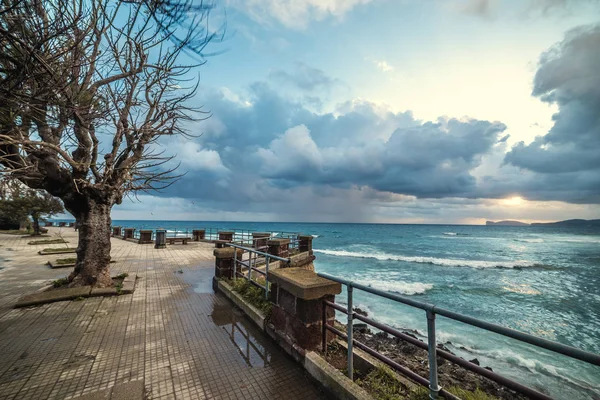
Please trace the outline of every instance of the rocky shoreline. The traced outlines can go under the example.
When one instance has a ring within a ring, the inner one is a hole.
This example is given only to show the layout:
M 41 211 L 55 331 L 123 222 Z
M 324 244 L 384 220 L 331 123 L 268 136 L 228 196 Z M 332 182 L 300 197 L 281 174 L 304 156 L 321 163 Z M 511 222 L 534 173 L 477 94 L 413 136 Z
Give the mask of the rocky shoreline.
M 384 332 L 373 333 L 367 330 L 355 330 L 354 339 L 373 349 L 424 377 L 428 377 L 429 372 L 428 363 L 428 352 Z M 528 398 L 504 387 L 497 383 L 463 368 L 442 358 L 438 357 L 438 368 L 439 382 L 442 387 L 456 386 L 473 392 L 478 388 L 484 392 L 497 398 L 509 400 L 525 399 Z M 437 347 L 453 354 L 450 350 L 441 344 Z M 471 362 L 479 365 L 479 361 L 474 358 Z M 409 336 L 417 337 L 408 332 L 403 332 Z M 484 366 L 483 368 L 492 369 Z
M 428 377 L 429 372 L 428 361 L 428 352 L 410 343 L 383 332 L 372 332 L 365 324 L 359 323 L 354 325 L 354 340 L 358 341 L 373 349 L 404 366 L 421 376 Z M 443 387 L 450 387 L 454 386 L 471 391 L 480 390 L 499 399 L 508 400 L 519 400 L 529 398 L 505 387 L 489 379 L 479 375 L 438 356 L 438 372 L 439 384 Z M 438 344 L 438 348 L 454 355 L 456 355 L 442 344 Z M 418 340 L 423 341 L 411 332 L 404 330 L 403 333 Z M 367 312 L 355 307 L 355 312 L 368 317 Z M 476 358 L 468 361 L 480 366 L 480 364 Z M 488 365 L 482 367 L 494 371 Z

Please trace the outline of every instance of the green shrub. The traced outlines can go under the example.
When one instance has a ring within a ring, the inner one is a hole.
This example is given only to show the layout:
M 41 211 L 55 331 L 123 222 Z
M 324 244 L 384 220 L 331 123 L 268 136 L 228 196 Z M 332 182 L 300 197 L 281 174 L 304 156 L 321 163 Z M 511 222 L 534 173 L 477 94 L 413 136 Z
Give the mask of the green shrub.
M 67 285 L 69 282 L 67 278 L 60 278 L 58 279 L 53 281 L 52 284 L 55 288 L 61 287 Z
M 239 293 L 244 299 L 257 308 L 267 317 L 270 315 L 272 308 L 272 303 L 265 298 L 265 290 L 252 284 L 247 279 L 239 278 L 236 280 L 229 280 L 228 282 L 234 291 Z M 262 284 L 264 284 L 264 279 Z
M 376 400 L 402 400 L 407 398 L 408 389 L 396 378 L 396 374 L 389 368 L 385 366 L 381 366 L 374 369 L 363 379 L 357 379 L 356 383 L 371 393 Z

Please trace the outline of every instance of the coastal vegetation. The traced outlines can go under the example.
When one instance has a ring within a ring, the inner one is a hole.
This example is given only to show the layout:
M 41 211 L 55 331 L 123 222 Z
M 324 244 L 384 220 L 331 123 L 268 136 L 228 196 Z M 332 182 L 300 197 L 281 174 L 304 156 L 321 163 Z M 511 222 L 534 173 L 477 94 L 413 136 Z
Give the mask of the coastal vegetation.
M 48 196 L 59 198 L 78 223 L 79 234 L 76 266 L 68 278 L 70 287 L 90 285 L 104 287 L 114 285 L 110 273 L 110 210 L 128 195 L 167 187 L 179 176 L 174 173 L 177 166 L 170 156 L 164 154 L 159 143 L 178 135 L 189 136 L 184 124 L 206 118 L 206 113 L 187 104 L 198 88 L 193 78 L 193 69 L 202 64 L 206 46 L 220 35 L 220 29 L 208 26 L 208 16 L 212 6 L 189 1 L 99 0 L 76 2 L 65 0 L 11 0 L 0 5 L 0 71 L 0 173 Z M 197 63 L 179 59 L 185 52 L 196 57 Z
M 271 314 L 272 307 L 272 303 L 265 298 L 265 293 L 264 289 L 258 287 L 249 282 L 247 279 L 237 279 L 235 280 L 228 280 L 227 282 L 235 292 L 239 293 L 244 299 L 257 308 L 267 317 Z M 261 284 L 264 284 L 264 278 Z

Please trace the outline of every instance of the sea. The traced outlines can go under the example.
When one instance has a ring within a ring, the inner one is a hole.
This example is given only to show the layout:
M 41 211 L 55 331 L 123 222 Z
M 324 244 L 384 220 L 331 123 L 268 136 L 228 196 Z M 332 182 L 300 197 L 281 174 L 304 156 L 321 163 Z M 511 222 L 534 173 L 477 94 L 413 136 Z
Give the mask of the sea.
M 316 270 L 376 288 L 402 295 L 460 313 L 595 353 L 600 354 L 600 229 L 543 226 L 533 227 L 438 225 L 224 222 L 124 221 L 114 220 L 113 225 L 151 229 L 164 228 L 173 232 L 207 228 L 238 231 L 248 230 L 303 233 L 312 235 Z M 436 322 L 438 342 L 465 359 L 477 359 L 481 365 L 491 367 L 494 371 L 560 399 L 600 399 L 600 368 L 487 331 L 438 316 Z M 366 311 L 370 317 L 394 327 L 411 332 L 422 338 L 426 338 L 426 316 L 424 311 L 355 289 L 354 305 Z M 346 291 L 335 299 L 346 305 Z

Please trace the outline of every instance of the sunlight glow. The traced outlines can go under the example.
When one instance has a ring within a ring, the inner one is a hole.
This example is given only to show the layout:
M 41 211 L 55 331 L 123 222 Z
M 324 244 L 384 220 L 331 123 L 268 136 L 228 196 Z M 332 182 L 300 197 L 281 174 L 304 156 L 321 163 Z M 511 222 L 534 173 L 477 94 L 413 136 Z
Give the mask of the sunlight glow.
M 516 196 L 508 199 L 505 199 L 501 202 L 505 205 L 514 206 L 518 206 L 522 204 L 524 200 L 523 199 L 522 197 Z

